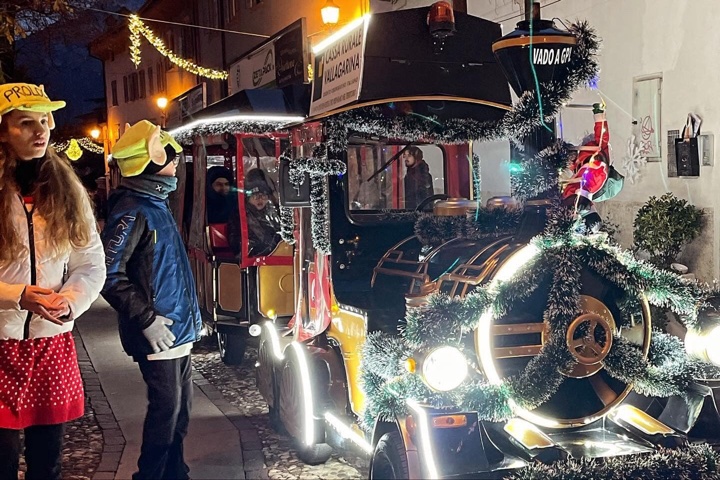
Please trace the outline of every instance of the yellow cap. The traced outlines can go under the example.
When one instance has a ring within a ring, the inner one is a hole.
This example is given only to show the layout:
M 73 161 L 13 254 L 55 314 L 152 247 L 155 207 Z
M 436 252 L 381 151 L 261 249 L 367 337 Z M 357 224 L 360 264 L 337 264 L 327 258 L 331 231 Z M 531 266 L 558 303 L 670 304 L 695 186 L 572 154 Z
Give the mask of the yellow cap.
M 25 83 L 7 83 L 0 86 L 0 116 L 1 116 L 13 110 L 19 110 L 37 112 L 52 112 L 64 107 L 67 103 L 63 101 L 51 101 L 45 92 L 42 85 L 39 86 Z
M 142 120 L 131 127 L 127 127 L 124 133 L 113 147 L 111 152 L 113 157 L 116 161 L 123 177 L 128 177 L 135 176 L 142 173 L 152 160 L 150 154 L 149 141 L 158 127 L 152 123 L 146 120 Z M 164 131 L 161 131 L 159 137 L 160 144 L 164 149 L 168 144 L 172 146 L 176 153 L 180 153 L 182 148 L 173 137 Z

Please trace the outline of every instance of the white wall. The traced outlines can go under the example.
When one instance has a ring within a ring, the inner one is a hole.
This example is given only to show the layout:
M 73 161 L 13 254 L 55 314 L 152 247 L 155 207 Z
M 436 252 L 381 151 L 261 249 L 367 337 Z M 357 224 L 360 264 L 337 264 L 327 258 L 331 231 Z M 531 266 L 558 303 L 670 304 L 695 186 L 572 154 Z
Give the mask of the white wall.
M 661 141 L 663 145 L 662 161 L 650 163 L 642 169 L 639 182 L 627 185 L 619 196 L 602 206 L 602 213 L 620 226 L 620 240 L 626 247 L 632 243 L 632 222 L 637 208 L 651 196 L 659 196 L 668 191 L 708 211 L 709 223 L 702 237 L 687 249 L 682 258 L 700 278 L 707 280 L 720 276 L 720 258 L 719 251 L 720 223 L 713 213 L 719 206 L 720 166 L 701 167 L 700 179 L 667 178 L 667 130 L 681 129 L 688 112 L 695 112 L 704 119 L 703 133 L 720 134 L 720 104 L 715 100 L 720 83 L 720 61 L 717 54 L 720 38 L 716 20 L 720 15 L 720 3 L 712 0 L 679 1 L 675 0 L 562 0 L 543 0 L 542 18 L 586 19 L 603 41 L 599 59 L 601 69 L 599 87 L 606 99 L 613 158 L 618 166 L 625 153 L 627 141 L 631 134 L 633 77 L 662 73 Z M 469 13 L 497 21 L 519 14 L 518 5 L 509 0 L 470 0 L 468 4 Z M 565 122 L 566 138 L 592 130 L 592 114 L 588 113 L 587 120 L 572 124 Z M 580 91 L 572 102 L 593 103 L 599 99 L 596 91 Z M 507 33 L 513 30 L 520 16 L 503 22 L 503 31 Z M 714 156 L 718 162 L 718 143 L 716 139 Z

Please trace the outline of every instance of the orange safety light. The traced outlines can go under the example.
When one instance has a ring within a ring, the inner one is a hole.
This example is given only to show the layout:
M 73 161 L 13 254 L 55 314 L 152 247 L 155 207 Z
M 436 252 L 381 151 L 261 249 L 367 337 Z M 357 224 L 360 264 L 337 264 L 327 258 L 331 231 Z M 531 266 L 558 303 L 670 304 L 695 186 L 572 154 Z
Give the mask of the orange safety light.
M 432 4 L 428 13 L 427 22 L 430 32 L 433 37 L 443 39 L 454 34 L 455 30 L 455 21 L 453 8 L 449 2 L 445 1 L 439 1 L 433 4 Z

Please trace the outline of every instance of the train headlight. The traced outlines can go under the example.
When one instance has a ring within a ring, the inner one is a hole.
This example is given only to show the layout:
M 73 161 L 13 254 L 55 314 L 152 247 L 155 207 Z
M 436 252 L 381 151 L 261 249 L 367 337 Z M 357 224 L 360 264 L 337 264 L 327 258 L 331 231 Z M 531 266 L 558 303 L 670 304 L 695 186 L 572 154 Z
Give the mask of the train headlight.
M 703 330 L 699 331 L 689 328 L 685 338 L 685 347 L 690 356 L 712 364 L 716 366 L 720 366 L 720 352 L 717 347 L 720 342 L 720 325 L 717 324 Z
M 422 364 L 422 373 L 424 381 L 433 389 L 437 391 L 449 391 L 458 387 L 468 375 L 468 365 L 465 357 L 459 349 L 448 346 L 433 349 L 425 358 Z

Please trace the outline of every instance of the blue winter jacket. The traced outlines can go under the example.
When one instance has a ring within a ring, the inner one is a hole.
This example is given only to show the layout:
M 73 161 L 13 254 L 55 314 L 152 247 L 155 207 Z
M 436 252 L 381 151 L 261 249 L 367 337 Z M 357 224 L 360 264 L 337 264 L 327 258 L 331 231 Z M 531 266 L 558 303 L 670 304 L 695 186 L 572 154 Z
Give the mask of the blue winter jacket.
M 107 276 L 102 295 L 118 313 L 119 327 L 122 345 L 128 355 L 138 358 L 153 353 L 149 343 L 141 331 L 151 324 L 157 315 L 171 319 L 174 323 L 169 327 L 176 338 L 173 347 L 198 340 L 202 322 L 193 278 L 186 252 L 175 222 L 166 200 L 150 195 L 121 187 L 111 195 L 108 204 L 108 218 L 102 236 L 106 256 Z

